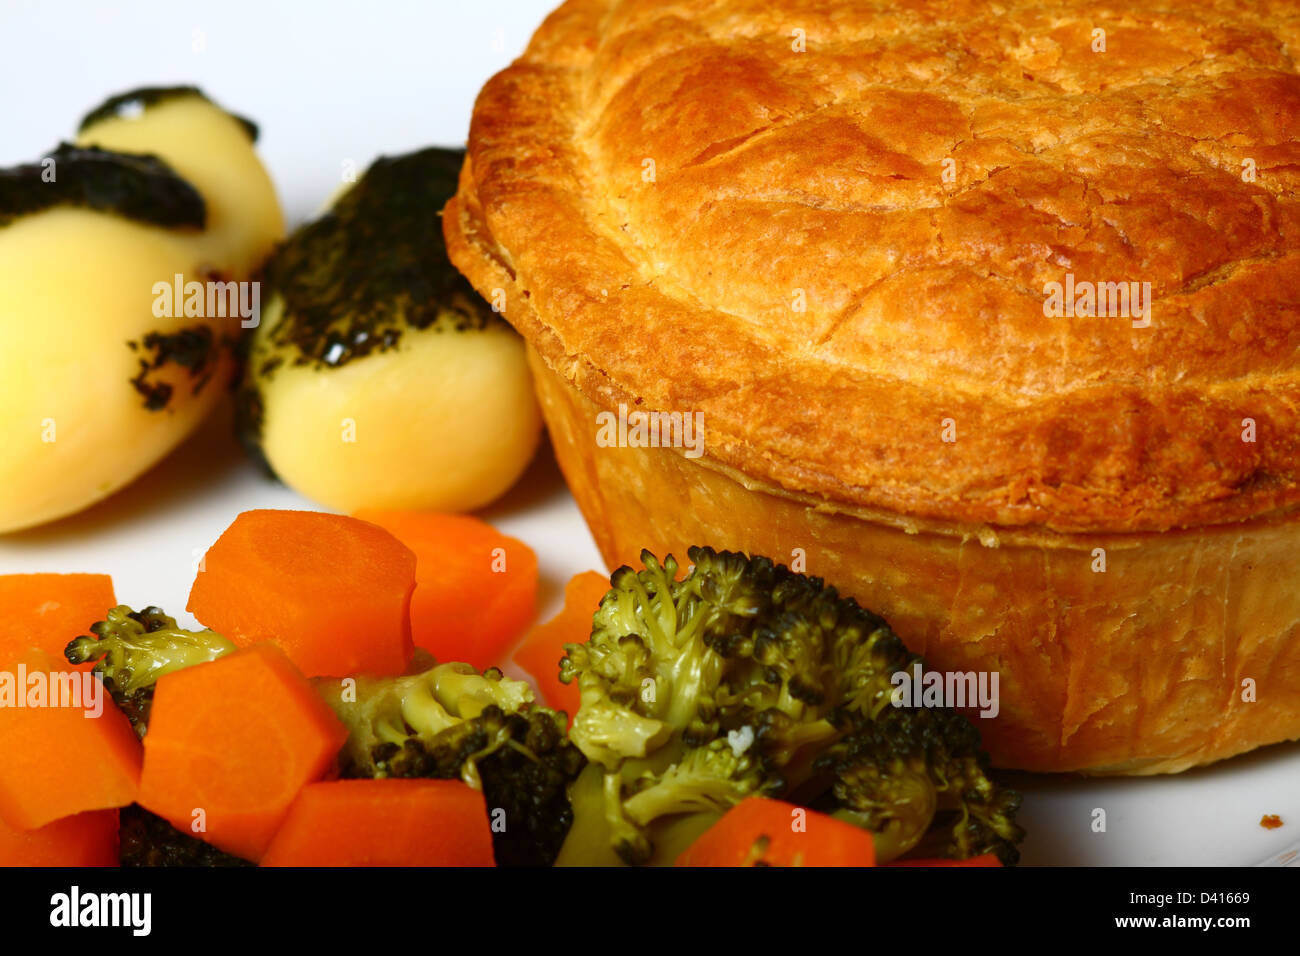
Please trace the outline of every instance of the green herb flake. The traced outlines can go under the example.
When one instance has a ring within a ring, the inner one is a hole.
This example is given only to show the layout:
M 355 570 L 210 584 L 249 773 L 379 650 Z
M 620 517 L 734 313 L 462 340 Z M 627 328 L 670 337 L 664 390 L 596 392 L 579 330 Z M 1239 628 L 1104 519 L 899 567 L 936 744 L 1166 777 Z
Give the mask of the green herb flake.
M 61 144 L 40 162 L 0 170 L 0 228 L 17 219 L 58 206 L 74 206 L 118 215 L 132 220 L 173 229 L 204 229 L 206 222 L 206 204 L 198 191 L 158 157 L 146 154 L 130 154 Z
M 143 111 L 165 102 L 189 96 L 197 97 L 213 103 L 197 86 L 173 86 L 169 87 L 142 87 L 112 96 L 87 114 L 81 121 L 78 132 L 83 133 L 98 122 L 139 111 Z M 251 142 L 256 142 L 259 135 L 258 125 L 245 117 L 225 111 L 243 127 Z
M 191 395 L 198 395 L 211 379 L 217 355 L 217 349 L 212 329 L 204 324 L 168 333 L 150 332 L 139 342 L 127 342 L 128 347 L 137 352 L 143 350 L 147 357 L 139 358 L 139 373 L 129 381 L 133 388 L 142 396 L 145 408 L 152 412 L 167 409 L 173 394 L 173 387 L 170 383 L 158 381 L 152 374 L 166 365 L 174 365 L 188 370 L 191 381 Z
M 339 367 L 354 359 L 398 346 L 406 330 L 479 330 L 504 321 L 493 313 L 448 260 L 442 232 L 441 210 L 455 192 L 464 151 L 432 148 L 397 157 L 382 157 L 320 218 L 299 228 L 279 250 L 266 269 L 268 296 L 281 296 L 285 312 L 268 334 L 271 350 L 289 350 L 293 364 Z

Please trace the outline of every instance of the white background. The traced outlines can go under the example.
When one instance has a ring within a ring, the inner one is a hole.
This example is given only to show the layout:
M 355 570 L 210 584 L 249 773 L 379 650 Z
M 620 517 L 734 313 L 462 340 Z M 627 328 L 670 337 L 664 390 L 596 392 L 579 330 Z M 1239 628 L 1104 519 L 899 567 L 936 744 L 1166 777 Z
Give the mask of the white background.
M 143 85 L 197 84 L 218 103 L 259 123 L 258 149 L 275 182 L 291 226 L 313 216 L 342 184 L 346 162 L 361 171 L 373 158 L 430 145 L 464 146 L 475 96 L 485 81 L 521 53 L 533 31 L 553 6 L 550 0 L 483 0 L 419 2 L 262 3 L 246 1 L 190 2 L 37 3 L 27 0 L 0 1 L 0 167 L 32 160 L 75 132 L 81 116 L 109 95 Z M 315 507 L 282 487 L 262 480 L 230 440 L 228 422 L 218 419 L 135 486 L 80 515 L 0 541 L 0 571 L 106 571 L 113 574 L 119 600 L 135 605 L 156 603 L 182 619 L 194 561 L 239 511 L 252 507 Z M 543 461 L 519 490 L 491 514 L 506 527 L 531 527 L 558 508 L 573 516 L 554 468 Z M 543 602 L 548 610 L 557 601 L 568 565 L 597 566 L 596 551 L 579 520 L 576 534 L 544 534 L 533 546 L 557 559 L 544 567 Z
M 292 224 L 312 215 L 340 185 L 345 161 L 361 169 L 374 157 L 428 145 L 463 146 L 475 95 L 485 80 L 512 60 L 553 5 L 552 0 L 315 3 L 187 2 L 37 3 L 31 0 L 0 0 L 0 166 L 31 160 L 73 134 L 80 115 L 112 93 L 143 85 L 197 84 L 219 103 L 260 123 L 260 153 L 271 171 Z M 1016 776 L 1026 800 L 1020 819 L 1030 834 L 1022 849 L 1027 863 L 1090 864 L 1258 863 L 1300 841 L 1300 748 L 1286 745 L 1176 777 L 1117 780 Z M 134 605 L 159 604 L 181 618 L 196 559 L 239 511 L 252 507 L 313 507 L 286 489 L 266 480 L 247 464 L 229 437 L 229 423 L 220 416 L 151 473 L 124 492 L 80 515 L 27 533 L 0 538 L 0 572 L 91 571 L 112 573 L 120 600 Z M 564 581 L 574 572 L 599 566 L 599 556 L 548 455 L 544 453 L 519 487 L 484 516 L 534 546 L 542 569 L 542 614 L 555 611 Z M 1262 813 L 1279 813 L 1287 825 L 1271 833 L 1257 825 Z M 1107 810 L 1106 833 L 1090 829 L 1096 807 Z M 1135 888 L 1146 893 L 1180 888 L 1146 881 Z
M 223 106 L 257 121 L 263 130 L 259 146 L 292 221 L 312 215 L 341 182 L 341 163 L 351 160 L 361 169 L 377 155 L 403 152 L 426 145 L 463 146 L 475 96 L 485 81 L 513 60 L 554 4 L 551 0 L 462 0 L 319 2 L 121 0 L 73 3 L 0 0 L 0 166 L 30 160 L 74 133 L 78 118 L 108 95 L 141 85 L 196 84 Z

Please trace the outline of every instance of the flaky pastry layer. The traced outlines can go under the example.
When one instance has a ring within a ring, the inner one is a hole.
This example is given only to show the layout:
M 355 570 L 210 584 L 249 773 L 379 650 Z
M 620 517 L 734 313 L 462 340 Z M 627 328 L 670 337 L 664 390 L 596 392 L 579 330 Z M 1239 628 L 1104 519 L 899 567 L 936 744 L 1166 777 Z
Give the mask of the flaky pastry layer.
M 724 0 L 667 3 L 569 0 L 546 21 L 521 59 L 486 85 L 475 108 L 461 190 L 444 216 L 451 258 L 486 296 L 500 289 L 510 318 L 553 371 L 597 404 L 704 413 L 709 461 L 794 493 L 915 518 L 1072 532 L 1156 531 L 1257 519 L 1300 502 L 1300 10 L 1298 2 L 999 3 Z M 1045 316 L 1050 283 L 1149 283 L 1148 316 Z

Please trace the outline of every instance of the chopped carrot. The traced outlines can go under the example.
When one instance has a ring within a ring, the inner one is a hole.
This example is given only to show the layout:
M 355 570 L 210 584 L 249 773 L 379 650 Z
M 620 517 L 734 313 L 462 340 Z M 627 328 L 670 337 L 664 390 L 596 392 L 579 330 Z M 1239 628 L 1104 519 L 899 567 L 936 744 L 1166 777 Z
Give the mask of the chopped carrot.
M 411 779 L 384 779 L 376 780 L 343 780 L 309 785 L 302 790 L 262 860 L 263 866 L 493 866 L 494 862 L 492 838 L 484 795 L 459 780 Z
M 874 842 L 870 832 L 823 814 L 782 801 L 751 796 L 730 809 L 677 859 L 676 865 L 723 867 L 764 865 L 775 866 L 873 866 L 875 861 Z
M 521 541 L 502 534 L 490 525 L 472 516 L 423 512 L 361 510 L 353 516 L 387 529 L 417 555 L 416 586 L 411 605 L 411 624 L 414 644 L 430 652 L 438 661 L 468 662 L 480 670 L 502 664 L 510 645 L 522 634 L 534 618 L 537 583 L 537 560 L 533 550 Z
M 112 580 L 107 574 L 13 574 L 0 576 L 0 606 L 5 609 L 0 618 L 0 662 L 15 659 L 31 647 L 40 649 L 70 669 L 88 670 L 94 666 L 92 661 L 74 668 L 63 658 L 64 649 L 71 640 L 88 633 L 91 625 L 104 618 L 108 610 L 116 605 Z
M 95 675 L 71 670 L 43 651 L 31 649 L 9 664 L 0 664 L 0 815 L 9 826 L 31 831 L 58 819 L 87 811 L 125 806 L 135 800 L 141 771 L 141 744 L 125 715 L 115 707 Z
M 415 584 L 416 557 L 389 533 L 369 523 L 344 516 L 302 511 L 255 510 L 241 513 L 207 552 L 186 606 L 204 625 L 243 647 L 268 640 L 279 645 L 306 676 L 341 676 L 360 673 L 394 674 L 406 671 L 413 655 L 409 622 L 409 603 Z
M 565 711 L 572 720 L 580 704 L 577 684 L 564 684 L 558 679 L 560 661 L 565 655 L 564 645 L 572 643 L 585 643 L 590 637 L 593 617 L 610 586 L 609 578 L 592 570 L 575 576 L 566 584 L 564 609 L 549 621 L 534 627 L 515 650 L 513 661 L 532 677 L 544 702 L 553 709 Z
M 1002 863 L 995 854 L 985 854 L 964 859 L 949 859 L 945 858 L 897 860 L 885 865 L 907 867 L 1001 867 Z
M 138 803 L 180 829 L 244 859 L 259 859 L 301 788 L 325 774 L 346 737 L 346 730 L 327 705 L 281 650 L 270 644 L 258 644 L 210 662 L 164 675 L 157 683 L 144 747 L 145 755 Z
M 118 865 L 118 837 L 119 813 L 117 809 L 86 812 L 60 819 L 33 830 L 21 830 L 10 827 L 0 819 L 0 867 L 113 867 Z

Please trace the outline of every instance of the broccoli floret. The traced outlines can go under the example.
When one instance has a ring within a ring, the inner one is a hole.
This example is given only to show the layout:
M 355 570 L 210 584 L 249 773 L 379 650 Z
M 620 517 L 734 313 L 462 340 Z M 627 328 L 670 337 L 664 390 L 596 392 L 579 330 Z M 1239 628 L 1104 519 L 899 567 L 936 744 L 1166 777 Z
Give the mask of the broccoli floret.
M 433 666 L 417 674 L 391 678 L 357 678 L 354 687 L 333 679 L 316 681 L 318 687 L 346 725 L 350 736 L 340 756 L 340 772 L 345 777 L 459 779 L 482 791 L 493 819 L 494 852 L 498 865 L 546 866 L 553 862 L 573 820 L 566 788 L 586 764 L 586 758 L 565 736 L 566 715 L 535 704 L 528 684 L 503 677 L 499 669 L 490 669 L 480 674 L 469 664 L 452 663 Z
M 119 855 L 120 864 L 125 867 L 230 867 L 253 866 L 251 862 L 224 852 L 201 840 L 175 828 L 166 820 L 133 803 L 120 811 L 119 836 L 120 840 Z
M 318 678 L 313 682 L 349 730 L 349 738 L 339 757 L 344 772 L 357 777 L 380 777 L 385 775 L 376 754 L 390 754 L 387 744 L 402 748 L 408 742 L 419 744 L 433 740 L 438 734 L 482 713 L 489 706 L 495 705 L 507 712 L 517 712 L 533 702 L 533 692 L 526 683 L 505 678 L 497 668 L 481 673 L 466 663 L 436 664 L 422 651 L 414 663 L 417 673 L 394 677 Z
M 145 735 L 156 682 L 163 675 L 197 664 L 211 661 L 237 648 L 230 640 L 210 630 L 190 631 L 179 628 L 176 621 L 153 605 L 138 612 L 123 604 L 108 611 L 106 619 L 91 626 L 92 636 L 77 637 L 66 646 L 65 656 L 73 665 L 95 660 L 94 670 L 116 704 L 127 716 L 139 736 Z
M 988 776 L 988 762 L 980 747 L 979 734 L 969 720 L 951 711 L 935 708 L 908 710 L 888 708 L 874 721 L 860 723 L 817 758 L 815 769 L 831 774 L 831 801 L 826 808 L 838 817 L 874 831 L 879 855 L 889 859 L 925 844 L 925 856 L 970 857 L 994 852 L 1007 863 L 1018 857 L 1014 847 L 1023 835 L 1013 819 L 1020 802 L 1016 792 L 995 786 Z
M 1022 833 L 1013 819 L 1020 797 L 993 784 L 972 722 L 950 710 L 891 707 L 892 676 L 918 662 L 881 618 L 821 582 L 759 557 L 692 547 L 693 570 L 679 581 L 677 561 L 642 552 L 643 569 L 619 568 L 598 611 L 589 643 L 567 645 L 560 679 L 578 684 L 581 704 L 570 737 L 593 763 L 570 790 L 577 815 L 559 862 L 610 862 L 614 853 L 627 863 L 671 862 L 684 843 L 746 795 L 782 796 L 831 812 L 874 832 L 880 859 L 889 860 L 921 846 L 958 858 L 993 852 L 1014 863 Z

